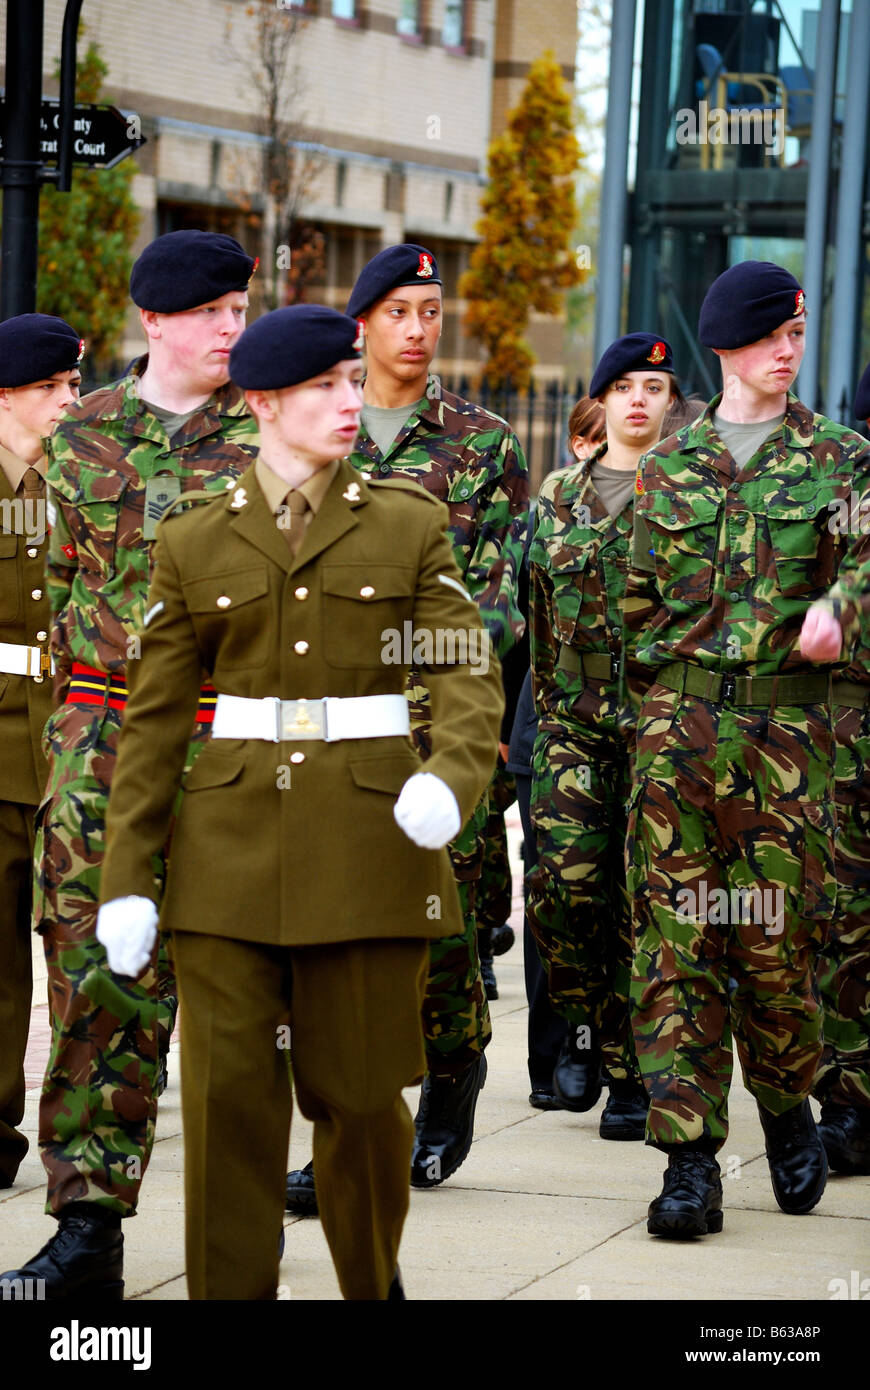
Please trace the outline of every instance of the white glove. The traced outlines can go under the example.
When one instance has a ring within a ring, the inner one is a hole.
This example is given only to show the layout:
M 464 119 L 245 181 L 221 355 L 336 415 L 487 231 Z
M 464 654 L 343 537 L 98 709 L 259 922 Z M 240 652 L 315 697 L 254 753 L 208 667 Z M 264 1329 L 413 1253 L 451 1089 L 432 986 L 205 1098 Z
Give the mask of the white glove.
M 445 782 L 434 774 L 423 772 L 412 775 L 404 785 L 394 807 L 394 816 L 399 826 L 410 839 L 423 848 L 440 849 L 454 839 L 461 829 L 461 815 L 456 797 Z
M 157 937 L 158 914 L 154 902 L 146 897 L 128 896 L 105 903 L 99 908 L 96 932 L 97 938 L 106 949 L 110 968 L 114 974 L 137 977 L 149 962 Z

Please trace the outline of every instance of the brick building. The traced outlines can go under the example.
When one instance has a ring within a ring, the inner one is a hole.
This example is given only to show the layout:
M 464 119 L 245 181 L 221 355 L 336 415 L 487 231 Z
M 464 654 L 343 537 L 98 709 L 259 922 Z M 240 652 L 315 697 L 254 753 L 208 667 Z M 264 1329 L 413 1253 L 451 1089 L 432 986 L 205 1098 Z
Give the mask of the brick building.
M 573 84 L 577 25 L 575 0 L 278 0 L 269 18 L 299 21 L 281 91 L 294 139 L 311 166 L 299 210 L 306 223 L 323 235 L 325 269 L 306 289 L 307 297 L 343 307 L 358 270 L 382 245 L 401 240 L 422 240 L 437 254 L 445 283 L 445 329 L 438 367 L 446 374 L 475 372 L 479 354 L 463 333 L 455 286 L 473 244 L 489 141 L 503 126 L 505 111 L 516 101 L 531 60 L 550 47 Z M 86 40 L 96 38 L 109 69 L 104 98 L 140 115 L 147 144 L 137 153 L 134 195 L 143 213 L 140 245 L 159 233 L 187 225 L 230 231 L 263 260 L 258 302 L 280 262 L 263 175 L 263 100 L 255 85 L 260 66 L 252 53 L 257 22 L 245 0 L 149 0 L 148 5 L 85 0 Z M 562 324 L 545 320 L 531 326 L 541 377 L 561 376 Z M 44 93 L 56 94 L 53 66 L 59 52 L 64 0 L 45 0 Z M 140 349 L 141 337 L 132 314 L 123 351 L 129 357 Z

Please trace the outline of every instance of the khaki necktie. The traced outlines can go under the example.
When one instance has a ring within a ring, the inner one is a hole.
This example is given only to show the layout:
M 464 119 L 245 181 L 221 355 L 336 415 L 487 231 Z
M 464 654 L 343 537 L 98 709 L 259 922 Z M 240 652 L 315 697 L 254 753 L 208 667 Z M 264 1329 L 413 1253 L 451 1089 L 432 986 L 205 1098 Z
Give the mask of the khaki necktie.
M 35 500 L 44 496 L 45 492 L 45 480 L 37 470 L 31 466 L 26 469 L 23 476 L 25 501 L 30 500 Z
M 286 495 L 285 504 L 289 511 L 289 519 L 287 512 L 282 512 L 279 516 L 279 527 L 294 557 L 298 552 L 304 538 L 306 528 L 305 523 L 305 514 L 309 507 L 308 501 L 299 490 L 290 490 Z
M 45 538 L 47 521 L 45 504 L 46 488 L 44 477 L 33 467 L 28 467 L 23 476 L 23 495 L 25 514 L 25 532 L 36 544 L 41 544 Z

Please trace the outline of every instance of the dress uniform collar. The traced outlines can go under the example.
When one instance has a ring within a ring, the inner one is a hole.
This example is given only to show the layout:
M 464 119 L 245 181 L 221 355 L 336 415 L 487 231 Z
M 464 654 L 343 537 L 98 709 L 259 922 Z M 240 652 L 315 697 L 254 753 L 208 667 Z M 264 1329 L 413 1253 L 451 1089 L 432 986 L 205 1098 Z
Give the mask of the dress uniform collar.
M 263 459 L 261 455 L 257 455 L 254 466 L 257 481 L 273 514 L 277 514 L 284 503 L 291 485 L 277 475 Z M 319 510 L 339 467 L 339 460 L 335 460 L 323 468 L 318 470 L 302 483 L 298 490 L 305 498 L 312 513 L 316 514 Z
M 294 557 L 277 527 L 275 514 L 258 480 L 256 460 L 241 477 L 228 486 L 224 507 L 231 515 L 233 529 L 284 569 L 290 571 L 307 563 L 357 524 L 356 511 L 370 501 L 373 492 L 348 459 L 339 460 L 333 476 L 307 529 L 303 543 Z M 285 484 L 282 501 L 288 490 Z
M 0 444 L 0 469 L 10 485 L 13 494 L 17 492 L 23 482 L 24 476 L 28 468 L 33 467 L 44 478 L 46 474 L 46 460 L 43 454 L 31 464 L 24 461 Z

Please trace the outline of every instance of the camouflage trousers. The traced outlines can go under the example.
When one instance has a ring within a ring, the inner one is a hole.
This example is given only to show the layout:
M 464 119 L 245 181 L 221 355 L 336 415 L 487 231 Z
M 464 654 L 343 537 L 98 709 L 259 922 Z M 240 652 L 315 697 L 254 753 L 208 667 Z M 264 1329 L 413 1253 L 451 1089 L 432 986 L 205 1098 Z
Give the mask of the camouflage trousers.
M 432 1075 L 451 1076 L 461 1072 L 479 1057 L 491 1039 L 492 1032 L 488 1005 L 481 976 L 477 937 L 476 900 L 484 854 L 484 836 L 488 813 L 487 800 L 485 796 L 458 836 L 448 847 L 456 881 L 464 925 L 462 935 L 431 939 L 430 944 L 430 963 L 423 1003 L 422 1018 L 427 1070 Z
M 824 1016 L 823 1033 L 824 1051 L 812 1092 L 819 1099 L 849 1105 L 870 1106 L 870 711 L 839 707 L 836 728 L 836 802 L 839 833 L 836 840 L 837 912 L 816 969 Z
M 162 1023 L 167 1046 L 174 1016 L 174 978 L 162 939 L 147 970 L 136 981 L 110 973 L 105 950 L 95 936 L 105 838 L 105 817 L 123 713 L 107 707 L 64 704 L 49 717 L 43 738 L 49 769 L 46 794 L 37 812 L 34 863 L 34 926 L 42 936 L 46 956 L 52 1035 L 39 1112 L 39 1144 L 48 1179 L 47 1213 L 56 1215 L 71 1201 L 93 1201 L 124 1216 L 134 1215 L 142 1178 L 150 1157 L 156 1113 L 155 1080 Z M 155 897 L 160 900 L 165 869 L 162 861 L 154 863 Z
M 646 1141 L 659 1147 L 704 1138 L 720 1148 L 728 1131 L 728 1094 L 732 1069 L 731 1026 L 748 1089 L 765 1109 L 780 1115 L 808 1096 L 821 1054 L 821 1010 L 815 993 L 814 964 L 835 907 L 833 780 L 833 734 L 829 713 L 821 706 L 738 710 L 683 697 L 655 685 L 642 707 L 637 736 L 636 783 L 631 796 L 626 853 L 628 886 L 633 901 L 635 956 L 632 984 L 633 1024 L 638 1058 L 650 1101 Z M 736 984 L 729 1002 L 729 976 Z
M 485 828 L 485 846 L 476 906 L 477 925 L 481 928 L 500 927 L 508 922 L 512 912 L 512 877 L 509 860 L 505 813 L 516 799 L 516 787 L 513 775 L 500 766 L 494 774 L 489 789 L 489 813 Z
M 629 985 L 631 969 L 631 920 L 624 873 L 625 809 L 631 781 L 627 745 L 618 731 L 576 726 L 570 731 L 540 727 L 535 743 L 532 765 L 531 814 L 535 830 L 535 865 L 527 877 L 527 919 L 536 939 L 547 976 L 551 1007 L 574 1027 L 590 1027 L 599 1037 L 608 1074 L 615 1081 L 638 1075 L 629 1017 Z
M 480 1056 L 490 1041 L 492 1032 L 488 1005 L 481 975 L 477 936 L 476 904 L 484 857 L 486 828 L 489 811 L 488 795 L 485 794 L 456 838 L 448 847 L 463 918 L 463 932 L 459 935 L 430 940 L 430 964 L 425 991 L 422 1018 L 427 1071 L 430 1075 L 453 1076 L 464 1070 Z M 431 755 L 430 725 L 419 721 L 412 703 L 412 739 L 421 757 L 425 760 Z

